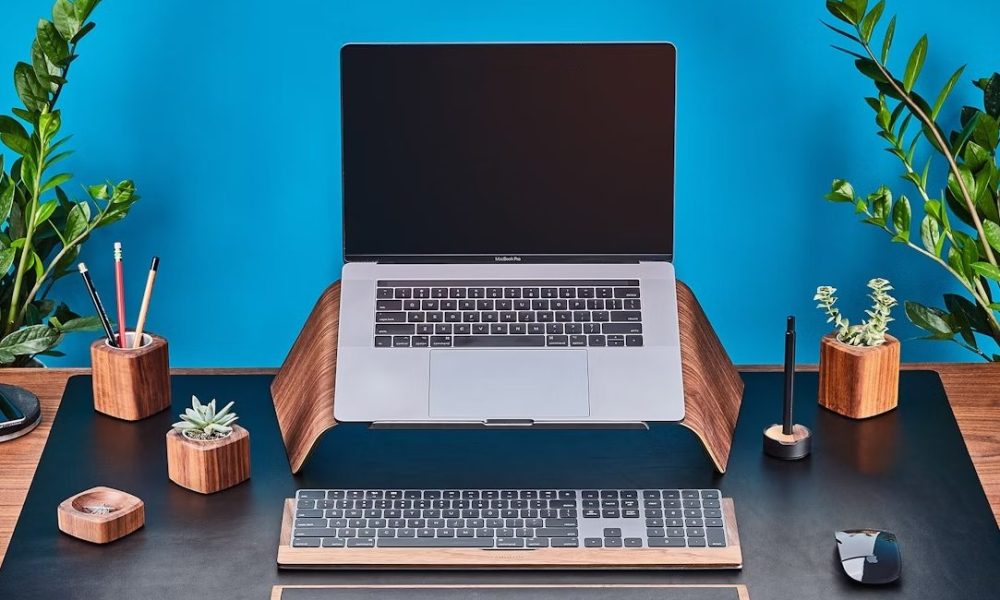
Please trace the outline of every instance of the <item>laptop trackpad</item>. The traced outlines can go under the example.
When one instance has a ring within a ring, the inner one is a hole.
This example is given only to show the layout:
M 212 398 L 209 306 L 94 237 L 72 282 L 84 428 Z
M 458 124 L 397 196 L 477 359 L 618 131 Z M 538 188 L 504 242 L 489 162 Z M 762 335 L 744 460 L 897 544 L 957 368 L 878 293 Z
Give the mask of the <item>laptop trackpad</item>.
M 546 419 L 577 418 L 589 416 L 587 350 L 477 350 L 434 350 L 430 352 L 430 375 L 429 416 L 435 418 L 480 421 L 487 419 Z

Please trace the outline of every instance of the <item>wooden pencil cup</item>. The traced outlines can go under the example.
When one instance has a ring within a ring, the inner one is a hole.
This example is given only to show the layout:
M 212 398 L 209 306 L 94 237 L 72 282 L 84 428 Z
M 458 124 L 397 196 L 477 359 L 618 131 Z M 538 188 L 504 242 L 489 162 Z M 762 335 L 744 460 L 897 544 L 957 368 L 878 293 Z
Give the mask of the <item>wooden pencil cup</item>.
M 820 405 L 843 416 L 855 419 L 866 419 L 897 408 L 900 364 L 900 342 L 888 334 L 883 345 L 871 347 L 860 347 L 848 345 L 837 340 L 833 334 L 822 337 L 820 347 L 819 386 L 818 401 Z
M 210 494 L 235 486 L 250 478 L 249 432 L 238 425 L 233 425 L 231 433 L 224 438 L 202 441 L 189 438 L 174 428 L 166 434 L 166 443 L 169 479 L 180 486 L 204 494 Z
M 171 392 L 167 341 L 162 337 L 144 333 L 142 344 L 139 348 L 131 348 L 135 333 L 129 331 L 126 335 L 126 348 L 113 347 L 104 339 L 96 341 L 91 345 L 92 372 L 94 407 L 97 412 L 128 421 L 140 420 L 169 408 L 171 404 Z

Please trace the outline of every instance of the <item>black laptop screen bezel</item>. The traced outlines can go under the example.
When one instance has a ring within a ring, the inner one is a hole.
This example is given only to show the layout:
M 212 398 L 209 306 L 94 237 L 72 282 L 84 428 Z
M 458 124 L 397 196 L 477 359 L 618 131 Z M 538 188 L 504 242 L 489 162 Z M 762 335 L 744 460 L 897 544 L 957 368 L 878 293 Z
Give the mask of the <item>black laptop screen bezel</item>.
M 676 95 L 677 61 L 676 47 L 670 42 L 596 42 L 574 43 L 524 42 L 508 43 L 427 43 L 420 46 L 459 46 L 482 45 L 511 46 L 588 45 L 626 46 L 646 45 L 669 48 L 672 66 L 674 97 L 672 106 L 674 126 L 672 143 L 674 147 L 673 160 L 674 183 L 671 196 L 667 200 L 674 216 L 668 238 L 669 253 L 643 254 L 422 254 L 370 254 L 348 253 L 347 245 L 346 184 L 346 173 L 342 163 L 345 149 L 343 120 L 345 111 L 341 108 L 341 154 L 342 158 L 341 179 L 342 204 L 341 208 L 342 238 L 342 253 L 345 262 L 369 262 L 395 264 L 471 264 L 494 263 L 532 264 L 547 263 L 627 263 L 647 261 L 672 261 L 674 256 L 676 220 L 675 208 L 676 198 L 676 125 L 677 99 Z M 419 44 L 403 43 L 347 43 L 340 48 L 341 73 L 346 50 L 359 46 L 411 46 Z M 341 107 L 344 100 L 343 81 L 341 77 Z

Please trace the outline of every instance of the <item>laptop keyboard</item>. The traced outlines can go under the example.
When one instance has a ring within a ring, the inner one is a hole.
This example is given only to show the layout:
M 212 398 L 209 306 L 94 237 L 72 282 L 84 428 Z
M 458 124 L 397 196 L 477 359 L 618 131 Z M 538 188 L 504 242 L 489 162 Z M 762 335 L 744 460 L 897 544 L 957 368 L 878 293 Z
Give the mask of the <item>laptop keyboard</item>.
M 359 548 L 542 548 L 712 548 L 728 546 L 719 489 L 647 489 L 523 490 L 469 489 L 406 490 L 396 489 L 310 489 L 297 491 L 291 546 L 298 547 Z
M 639 280 L 519 280 L 435 281 L 377 281 L 374 345 L 381 348 L 480 347 L 637 347 L 644 345 Z

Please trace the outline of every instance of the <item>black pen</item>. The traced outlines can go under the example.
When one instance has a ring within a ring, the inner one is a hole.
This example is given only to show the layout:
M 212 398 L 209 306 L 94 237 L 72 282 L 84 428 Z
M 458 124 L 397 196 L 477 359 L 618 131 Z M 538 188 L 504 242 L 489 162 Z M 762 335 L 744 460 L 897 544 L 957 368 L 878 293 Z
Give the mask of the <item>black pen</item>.
M 90 275 L 85 263 L 82 262 L 78 264 L 78 268 L 84 280 L 86 286 L 106 334 L 108 342 L 112 347 L 120 347 L 116 338 L 110 322 Z

